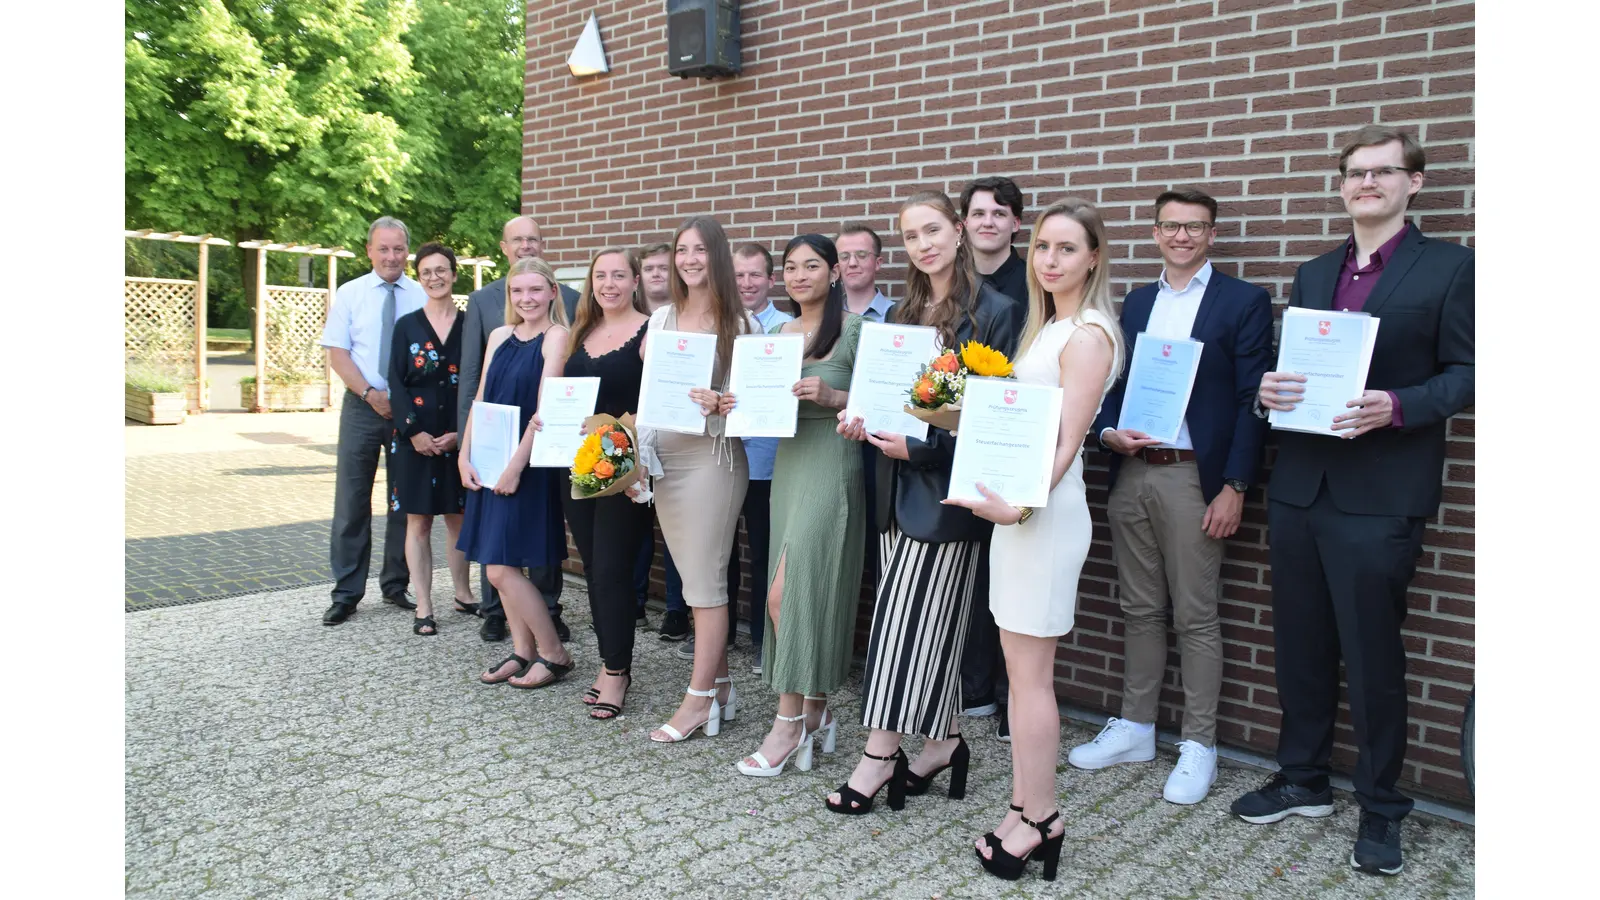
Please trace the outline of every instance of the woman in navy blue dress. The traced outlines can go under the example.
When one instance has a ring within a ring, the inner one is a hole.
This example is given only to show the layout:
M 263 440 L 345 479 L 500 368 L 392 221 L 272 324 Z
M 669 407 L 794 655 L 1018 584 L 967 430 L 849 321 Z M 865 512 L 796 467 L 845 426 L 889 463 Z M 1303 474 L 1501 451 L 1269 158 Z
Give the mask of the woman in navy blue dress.
M 567 355 L 569 335 L 556 279 L 548 264 L 538 258 L 524 258 L 513 264 L 506 282 L 507 324 L 492 332 L 486 346 L 485 374 L 475 401 L 518 406 L 520 415 L 519 432 L 522 437 L 500 479 L 492 485 L 481 484 L 470 459 L 474 423 L 470 419 L 463 439 L 459 465 L 462 483 L 469 492 L 459 546 L 470 559 L 478 561 L 501 596 L 513 645 L 513 654 L 482 674 L 480 681 L 491 685 L 506 682 L 521 688 L 539 688 L 560 680 L 571 670 L 572 659 L 560 641 L 542 596 L 521 569 L 558 566 L 567 556 L 559 492 L 565 487 L 561 470 L 529 467 L 533 431 L 527 425 L 536 411 L 542 378 L 561 376 Z

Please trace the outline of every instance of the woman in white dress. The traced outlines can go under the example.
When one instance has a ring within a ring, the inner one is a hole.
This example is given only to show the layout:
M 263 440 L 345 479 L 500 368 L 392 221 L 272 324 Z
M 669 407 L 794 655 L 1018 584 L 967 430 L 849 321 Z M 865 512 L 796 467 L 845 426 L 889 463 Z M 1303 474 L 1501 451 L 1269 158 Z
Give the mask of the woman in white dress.
M 1121 332 L 1113 312 L 1105 254 L 1105 230 L 1097 209 L 1086 201 L 1072 197 L 1047 207 L 1037 218 L 1028 259 L 1029 309 L 1014 373 L 1021 382 L 1061 385 L 1064 395 L 1048 505 L 1036 511 L 1015 507 L 980 484 L 981 501 L 943 501 L 964 506 L 998 525 L 991 542 L 990 609 L 999 628 L 1010 682 L 1014 782 L 1011 809 L 1000 826 L 979 840 L 975 848 L 984 869 L 1005 879 L 1020 878 L 1028 858 L 1042 859 L 1045 880 L 1054 880 L 1064 831 L 1056 806 L 1056 773 L 1059 751 L 1059 721 L 1053 685 L 1054 658 L 1058 639 L 1073 627 L 1079 576 L 1091 543 L 1091 522 L 1085 496 L 1081 450 L 1084 438 L 1121 366 Z

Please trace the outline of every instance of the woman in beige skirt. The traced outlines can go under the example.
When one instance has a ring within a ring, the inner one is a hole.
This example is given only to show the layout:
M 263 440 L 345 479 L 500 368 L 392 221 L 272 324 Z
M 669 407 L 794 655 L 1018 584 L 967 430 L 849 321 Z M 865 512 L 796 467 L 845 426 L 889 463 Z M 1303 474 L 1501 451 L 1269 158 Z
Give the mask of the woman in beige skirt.
M 705 435 L 655 431 L 651 440 L 662 472 L 652 483 L 661 531 L 682 578 L 684 602 L 694 611 L 695 657 L 689 688 L 676 714 L 651 734 L 653 742 L 684 741 L 702 727 L 707 735 L 719 734 L 721 722 L 734 720 L 737 702 L 726 659 L 728 623 L 727 571 L 739 514 L 748 485 L 748 468 L 741 440 L 726 438 L 722 397 L 736 336 L 760 332 L 758 325 L 741 306 L 734 276 L 731 250 L 721 225 L 713 218 L 701 216 L 687 220 L 675 234 L 670 303 L 652 314 L 647 341 L 661 331 L 684 331 L 717 334 L 718 342 L 711 389 L 693 389 L 689 392 L 708 417 Z

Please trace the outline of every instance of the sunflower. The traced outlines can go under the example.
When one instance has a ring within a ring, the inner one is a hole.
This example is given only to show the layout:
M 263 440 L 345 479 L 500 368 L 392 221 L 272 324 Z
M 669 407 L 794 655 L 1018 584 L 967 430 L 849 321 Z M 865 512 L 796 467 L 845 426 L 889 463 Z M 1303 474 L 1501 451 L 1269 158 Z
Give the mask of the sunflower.
M 961 356 L 964 366 L 974 375 L 989 377 L 1012 377 L 1014 367 L 1004 354 L 987 346 L 970 340 L 961 350 Z
M 572 469 L 574 475 L 587 475 L 591 473 L 602 456 L 600 445 L 600 434 L 596 432 L 590 434 L 586 437 L 577 453 Z

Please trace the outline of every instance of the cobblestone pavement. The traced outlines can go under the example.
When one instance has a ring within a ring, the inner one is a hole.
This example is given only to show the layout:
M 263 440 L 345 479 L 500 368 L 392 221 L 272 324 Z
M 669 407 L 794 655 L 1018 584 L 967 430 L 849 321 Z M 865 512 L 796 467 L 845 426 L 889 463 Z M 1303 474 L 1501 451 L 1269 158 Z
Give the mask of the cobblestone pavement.
M 442 611 L 439 637 L 413 637 L 404 612 L 370 603 L 337 629 L 319 625 L 325 591 L 304 587 L 126 616 L 125 890 L 129 897 L 809 897 L 1470 897 L 1474 889 L 1473 830 L 1418 814 L 1407 821 L 1407 871 L 1395 880 L 1363 876 L 1347 865 L 1357 813 L 1349 795 L 1340 795 L 1336 817 L 1255 827 L 1228 818 L 1226 803 L 1261 780 L 1260 772 L 1226 766 L 1209 800 L 1181 808 L 1159 798 L 1171 753 L 1152 764 L 1088 773 L 1063 767 L 1058 778 L 1068 838 L 1059 881 L 1006 883 L 983 874 L 971 855 L 970 842 L 997 822 L 1008 799 L 1009 751 L 983 722 L 969 728 L 975 760 L 965 801 L 910 797 L 906 810 L 848 818 L 826 812 L 821 798 L 846 777 L 865 738 L 857 723 L 859 684 L 849 684 L 836 701 L 841 727 L 838 755 L 821 757 L 814 771 L 761 780 L 738 776 L 732 764 L 757 746 L 774 711 L 774 697 L 751 675 L 743 638 L 732 655 L 742 708 L 720 736 L 674 745 L 651 745 L 646 734 L 675 708 L 689 671 L 672 646 L 641 633 L 627 711 L 617 722 L 591 722 L 577 697 L 599 663 L 581 587 L 565 595 L 579 668 L 569 681 L 536 692 L 478 685 L 475 675 L 510 649 L 477 640 L 475 619 Z M 1067 745 L 1091 737 L 1091 728 L 1065 723 Z
M 125 434 L 125 610 L 133 610 L 210 598 L 330 581 L 328 550 L 335 466 L 336 412 L 258 415 L 209 413 L 180 425 L 161 428 L 129 426 Z M 374 493 L 374 574 L 386 529 L 382 509 L 385 492 L 381 472 Z M 435 527 L 434 552 L 436 562 L 443 562 L 446 543 L 442 525 Z

